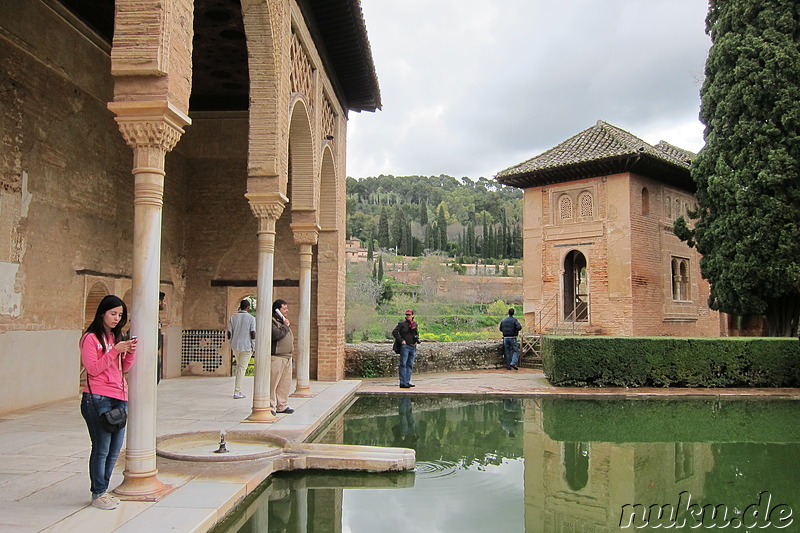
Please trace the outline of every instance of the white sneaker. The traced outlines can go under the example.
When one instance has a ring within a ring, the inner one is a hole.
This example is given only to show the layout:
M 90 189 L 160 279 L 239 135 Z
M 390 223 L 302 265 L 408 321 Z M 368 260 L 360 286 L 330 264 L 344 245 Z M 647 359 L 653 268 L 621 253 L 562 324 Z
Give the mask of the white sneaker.
M 243 393 L 239 392 L 234 392 L 233 397 L 235 399 L 240 399 L 245 398 L 245 395 Z
M 112 510 L 116 508 L 119 504 L 120 501 L 106 493 L 105 493 L 100 496 L 92 500 L 91 505 L 100 509 L 107 510 Z

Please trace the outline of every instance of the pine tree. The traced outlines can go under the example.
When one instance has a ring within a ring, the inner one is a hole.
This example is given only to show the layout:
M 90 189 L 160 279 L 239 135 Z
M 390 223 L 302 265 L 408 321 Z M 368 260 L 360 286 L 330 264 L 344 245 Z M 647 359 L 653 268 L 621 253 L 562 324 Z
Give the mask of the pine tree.
M 681 217 L 675 222 L 675 233 L 702 254 L 701 273 L 711 284 L 709 307 L 735 315 L 765 315 L 770 336 L 796 336 L 800 314 L 800 104 L 800 11 L 795 0 L 711 0 L 705 29 L 713 41 L 706 64 L 700 117 L 705 126 L 705 146 L 691 165 L 692 177 L 697 185 L 697 209 L 687 213 L 697 221 L 691 229 Z

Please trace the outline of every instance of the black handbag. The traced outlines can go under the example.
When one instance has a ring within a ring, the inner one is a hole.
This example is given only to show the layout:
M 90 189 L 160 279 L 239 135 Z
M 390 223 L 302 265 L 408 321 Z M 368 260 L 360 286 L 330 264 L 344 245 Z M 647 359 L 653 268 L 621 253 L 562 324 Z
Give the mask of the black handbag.
M 126 426 L 127 418 L 127 413 L 125 409 L 121 407 L 117 407 L 100 414 L 99 418 L 101 426 L 108 432 L 116 432 L 122 429 Z
M 113 433 L 122 429 L 126 426 L 127 420 L 127 412 L 125 408 L 121 407 L 116 407 L 100 414 L 95 402 L 91 388 L 89 376 L 87 371 L 87 385 L 92 398 L 92 402 L 99 416 L 99 421 L 101 426 L 105 431 Z M 120 371 L 122 368 L 121 355 L 120 357 Z M 124 386 L 124 376 L 123 378 L 123 388 Z

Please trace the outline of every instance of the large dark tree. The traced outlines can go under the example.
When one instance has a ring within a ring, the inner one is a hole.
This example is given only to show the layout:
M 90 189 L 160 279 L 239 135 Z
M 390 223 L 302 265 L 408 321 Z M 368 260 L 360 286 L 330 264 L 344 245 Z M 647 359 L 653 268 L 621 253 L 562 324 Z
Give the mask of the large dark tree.
M 388 248 L 390 244 L 389 222 L 388 220 L 389 216 L 386 208 L 385 207 L 381 209 L 378 225 L 378 242 L 380 247 L 384 248 Z
M 797 334 L 800 303 L 800 6 L 796 0 L 711 0 L 706 25 L 712 42 L 706 65 L 700 117 L 705 126 L 705 146 L 691 165 L 692 176 L 697 185 L 697 209 L 688 213 L 696 221 L 691 229 L 681 217 L 676 223 L 675 232 L 703 255 L 700 263 L 702 275 L 711 283 L 710 307 L 735 315 L 762 315 L 766 317 L 770 336 L 793 336 Z

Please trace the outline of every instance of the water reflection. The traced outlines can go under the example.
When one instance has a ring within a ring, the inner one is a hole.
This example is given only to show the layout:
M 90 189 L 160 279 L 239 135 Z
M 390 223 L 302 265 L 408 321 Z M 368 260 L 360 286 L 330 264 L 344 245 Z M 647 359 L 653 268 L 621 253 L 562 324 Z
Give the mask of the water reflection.
M 374 532 L 428 531 L 593 532 L 619 531 L 624 509 L 639 504 L 643 517 L 634 525 L 669 527 L 670 513 L 689 497 L 699 506 L 710 504 L 728 514 L 715 517 L 717 528 L 761 502 L 768 520 L 770 510 L 782 504 L 799 514 L 800 452 L 799 401 L 614 401 L 505 399 L 431 398 L 416 397 L 362 398 L 320 438 L 323 442 L 415 448 L 418 466 L 415 473 L 371 474 L 318 472 L 299 472 L 275 475 L 236 515 L 217 528 L 217 532 Z M 650 506 L 663 510 L 663 516 L 643 523 Z M 799 530 L 797 521 L 782 531 Z M 769 503 L 758 495 L 769 492 Z

